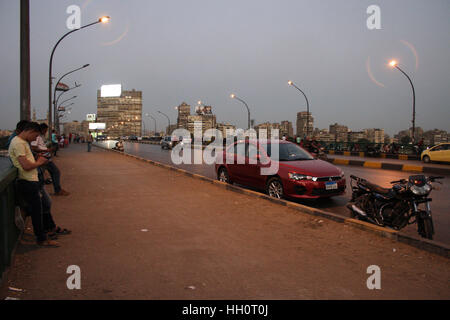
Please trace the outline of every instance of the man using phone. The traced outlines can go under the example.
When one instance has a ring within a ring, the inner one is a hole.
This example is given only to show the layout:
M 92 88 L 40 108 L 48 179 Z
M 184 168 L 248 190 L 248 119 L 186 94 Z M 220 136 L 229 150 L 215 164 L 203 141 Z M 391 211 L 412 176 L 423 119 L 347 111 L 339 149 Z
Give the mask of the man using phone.
M 49 162 L 45 157 L 38 157 L 36 161 L 28 144 L 35 140 L 40 133 L 39 123 L 31 122 L 26 124 L 22 132 L 12 139 L 8 150 L 12 163 L 18 170 L 18 189 L 22 196 L 29 205 L 32 212 L 30 212 L 35 236 L 38 245 L 43 246 L 57 247 L 59 244 L 52 240 L 47 239 L 47 235 L 44 229 L 43 223 L 42 206 L 39 185 L 38 173 L 37 168 Z
M 51 176 L 54 189 L 54 195 L 59 196 L 66 196 L 70 194 L 70 193 L 61 188 L 60 179 L 60 170 L 52 160 L 51 162 L 51 150 L 47 148 L 44 138 L 48 130 L 48 125 L 44 123 L 40 123 L 40 134 L 35 141 L 31 142 L 31 147 L 35 153 L 40 153 L 49 160 L 47 164 L 41 169 L 47 169 Z

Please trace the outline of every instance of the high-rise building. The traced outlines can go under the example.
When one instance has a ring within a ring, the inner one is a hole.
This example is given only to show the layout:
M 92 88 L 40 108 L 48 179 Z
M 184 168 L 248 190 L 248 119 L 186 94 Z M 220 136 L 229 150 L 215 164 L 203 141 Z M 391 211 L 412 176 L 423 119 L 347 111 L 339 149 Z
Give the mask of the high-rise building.
M 137 136 L 141 135 L 142 117 L 142 91 L 135 91 L 137 90 L 115 92 L 110 95 L 107 91 L 103 92 L 103 85 L 102 87 L 102 91 L 98 90 L 97 93 L 97 122 L 104 123 L 106 124 L 106 128 L 103 134 L 114 137 L 135 135 Z
M 177 107 L 176 108 L 178 112 L 177 123 L 177 128 L 182 128 L 187 129 L 188 118 L 191 114 L 191 106 L 184 102 L 183 102 Z
M 280 139 L 282 136 L 280 130 L 280 125 L 279 123 L 275 123 L 265 122 L 267 123 L 262 123 L 254 126 L 254 128 L 253 128 L 256 132 L 258 136 L 258 138 L 264 138 L 260 136 L 260 130 L 266 130 L 266 138 L 268 139 L 272 137 L 272 130 L 279 130 L 278 135 Z
M 70 133 L 79 135 L 80 136 L 86 137 L 88 136 L 89 128 L 89 122 L 85 120 L 81 122 L 76 121 L 68 122 L 67 122 L 63 124 L 63 132 L 65 136 L 68 136 Z
M 329 126 L 329 133 L 334 135 L 335 137 L 335 141 L 338 142 L 347 142 L 348 140 L 348 127 L 344 125 L 341 125 L 336 123 L 334 124 Z
M 298 112 L 297 114 L 296 133 L 298 137 L 306 137 L 306 136 L 308 132 L 308 136 L 312 136 L 313 132 L 313 127 L 314 119 L 311 114 L 312 113 L 304 111 L 302 112 Z
M 348 142 L 352 142 L 356 143 L 361 140 L 363 139 L 367 139 L 366 133 L 363 131 L 352 131 L 348 132 Z
M 280 128 L 280 137 L 282 137 L 284 136 L 288 138 L 291 137 L 293 137 L 293 127 L 292 122 L 285 120 L 286 121 L 281 121 Z
M 235 126 L 228 123 L 217 123 L 216 126 L 217 130 L 221 131 L 222 133 L 222 137 L 226 139 L 229 134 L 229 136 L 234 136 L 234 135 L 236 128 Z M 227 136 L 227 132 L 228 134 Z
M 335 135 L 330 133 L 329 132 L 327 129 L 320 129 L 322 130 L 318 130 L 317 134 L 314 135 L 314 138 L 315 136 L 317 140 L 325 142 L 334 142 L 335 140 Z
M 384 143 L 384 129 L 373 128 L 369 129 L 364 129 L 364 132 L 366 136 L 366 139 L 373 143 Z

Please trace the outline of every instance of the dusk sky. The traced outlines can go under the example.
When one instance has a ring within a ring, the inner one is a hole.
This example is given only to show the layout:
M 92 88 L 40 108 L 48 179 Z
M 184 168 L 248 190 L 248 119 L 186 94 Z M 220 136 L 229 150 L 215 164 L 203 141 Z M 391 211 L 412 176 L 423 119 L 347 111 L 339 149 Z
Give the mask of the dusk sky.
M 87 113 L 96 113 L 96 94 L 101 85 L 121 83 L 124 89 L 143 91 L 143 113 L 151 113 L 158 121 L 158 129 L 163 129 L 168 122 L 156 110 L 169 114 L 172 122 L 176 121 L 176 106 L 184 101 L 192 106 L 192 113 L 198 100 L 212 106 L 218 122 L 229 122 L 246 129 L 247 115 L 244 105 L 228 97 L 233 92 L 248 103 L 254 123 L 292 121 L 295 129 L 297 112 L 307 110 L 303 95 L 286 83 L 290 79 L 305 92 L 309 99 L 315 127 L 324 128 L 335 122 L 346 125 L 355 131 L 365 128 L 383 128 L 391 135 L 410 126 L 412 115 L 411 88 L 407 79 L 397 70 L 386 65 L 391 58 L 398 60 L 401 68 L 411 76 L 416 90 L 416 125 L 427 130 L 437 128 L 450 131 L 450 0 L 392 0 L 388 1 L 342 0 L 182 0 L 170 1 L 136 0 L 123 1 L 113 0 L 78 1 L 72 0 L 30 0 L 31 50 L 31 107 L 36 109 L 38 118 L 45 118 L 48 105 L 48 68 L 51 48 L 66 31 L 67 7 L 74 4 L 81 7 L 81 25 L 89 24 L 105 14 L 112 17 L 107 25 L 100 24 L 78 31 L 64 39 L 56 50 L 53 70 L 56 77 L 87 63 L 91 66 L 69 76 L 63 81 L 71 87 L 76 82 L 83 85 L 65 96 L 78 95 L 68 120 L 84 120 Z M 0 53 L 0 106 L 1 110 L 0 129 L 12 129 L 19 118 L 19 42 L 20 0 L 0 0 L 0 31 L 2 43 Z M 381 10 L 381 30 L 369 30 L 365 22 L 369 16 L 366 12 L 369 5 L 378 5 Z M 147 128 L 151 124 L 146 118 Z

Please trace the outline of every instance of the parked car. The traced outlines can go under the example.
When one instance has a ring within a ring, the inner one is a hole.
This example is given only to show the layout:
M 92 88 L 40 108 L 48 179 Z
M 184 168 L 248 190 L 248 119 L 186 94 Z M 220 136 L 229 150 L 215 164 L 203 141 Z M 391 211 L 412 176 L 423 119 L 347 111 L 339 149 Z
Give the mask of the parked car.
M 161 139 L 160 144 L 162 149 L 171 149 L 175 146 L 178 141 L 179 140 L 174 137 L 168 136 L 166 136 Z
M 101 135 L 97 136 L 96 140 L 99 141 L 103 141 L 107 140 L 107 136 L 105 135 Z
M 216 163 L 215 168 L 218 180 L 229 183 L 236 183 L 265 191 L 268 195 L 278 198 L 304 198 L 315 199 L 342 195 L 346 188 L 346 181 L 342 170 L 330 163 L 322 160 L 316 159 L 308 152 L 292 142 L 279 140 L 279 159 L 272 158 L 272 145 L 270 140 L 248 140 L 246 141 L 239 141 L 229 145 L 223 153 L 217 155 L 223 159 L 223 164 Z M 261 174 L 261 168 L 270 166 L 274 160 L 278 162 L 278 173 L 269 176 Z M 228 163 L 226 158 L 234 160 L 232 164 Z
M 426 163 L 428 163 L 432 161 L 445 162 L 450 162 L 450 143 L 442 143 L 427 149 L 422 152 L 421 156 L 421 160 Z

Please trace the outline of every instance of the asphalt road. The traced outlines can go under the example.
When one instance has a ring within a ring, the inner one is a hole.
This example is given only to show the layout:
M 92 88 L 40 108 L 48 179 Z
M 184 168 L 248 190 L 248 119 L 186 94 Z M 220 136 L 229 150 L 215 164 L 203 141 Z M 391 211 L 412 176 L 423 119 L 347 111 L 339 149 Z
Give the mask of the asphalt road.
M 347 181 L 347 191 L 345 195 L 328 199 L 312 200 L 297 200 L 299 203 L 348 217 L 350 211 L 345 207 L 351 197 L 350 179 L 350 175 L 359 176 L 383 187 L 390 188 L 390 181 L 398 180 L 402 178 L 408 179 L 409 173 L 398 171 L 374 169 L 352 166 L 338 165 L 345 173 Z M 441 190 L 433 190 L 431 196 L 433 200 L 431 204 L 435 229 L 435 233 L 434 240 L 450 245 L 450 219 L 449 215 L 450 207 L 450 199 L 448 196 L 450 193 L 450 177 L 446 176 L 442 181 L 442 185 L 436 184 Z M 171 160 L 171 150 L 162 150 L 159 145 L 155 145 L 125 142 L 124 145 L 125 152 L 131 154 L 163 163 L 172 165 L 194 173 L 199 174 L 214 179 L 216 178 L 214 165 L 200 164 L 185 164 L 175 165 Z M 404 228 L 402 231 L 408 234 L 418 236 L 417 231 L 417 225 L 413 224 Z M 111 148 L 115 145 L 115 141 L 109 141 L 101 143 Z

